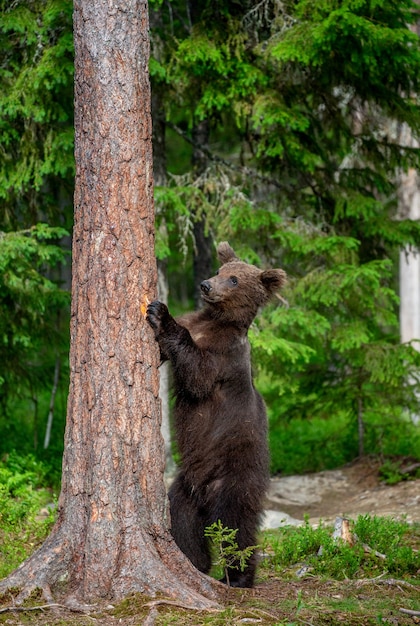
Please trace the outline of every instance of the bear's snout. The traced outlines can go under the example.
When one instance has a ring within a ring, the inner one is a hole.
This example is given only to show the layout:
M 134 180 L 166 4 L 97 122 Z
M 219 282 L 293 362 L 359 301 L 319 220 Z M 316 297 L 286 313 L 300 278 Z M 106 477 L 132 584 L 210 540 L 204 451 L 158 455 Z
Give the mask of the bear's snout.
M 200 286 L 201 290 L 204 294 L 208 294 L 212 289 L 212 287 L 209 281 L 207 280 L 205 280 L 201 282 Z

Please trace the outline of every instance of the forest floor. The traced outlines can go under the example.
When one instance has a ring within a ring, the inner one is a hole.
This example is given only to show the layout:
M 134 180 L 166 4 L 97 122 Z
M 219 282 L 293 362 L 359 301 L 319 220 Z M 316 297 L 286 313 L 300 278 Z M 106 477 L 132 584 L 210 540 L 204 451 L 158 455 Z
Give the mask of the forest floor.
M 390 485 L 381 480 L 380 473 L 381 462 L 376 458 L 367 457 L 349 464 L 339 469 L 310 474 L 272 478 L 268 494 L 267 507 L 271 512 L 278 511 L 283 512 L 292 517 L 287 522 L 302 521 L 305 515 L 309 516 L 310 524 L 314 524 L 321 520 L 325 522 L 334 522 L 336 516 L 356 517 L 361 514 L 406 518 L 408 522 L 420 522 L 420 480 L 406 480 Z M 408 459 L 401 461 L 400 472 L 419 465 Z M 272 515 L 278 522 L 281 517 L 281 512 L 280 517 Z M 271 526 L 270 520 L 266 520 L 267 527 Z M 394 478 L 398 477 L 395 470 Z
M 188 610 L 169 602 L 161 601 L 157 602 L 139 595 L 128 598 L 119 604 L 95 609 L 86 614 L 74 613 L 62 607 L 0 612 L 0 623 L 12 626 L 93 626 L 162 626 L 171 625 L 182 626 L 252 624 L 283 626 L 311 625 L 316 626 L 365 626 L 381 624 L 407 626 L 420 623 L 420 586 L 388 576 L 385 569 L 382 575 L 375 578 L 334 580 L 307 575 L 299 579 L 290 572 L 275 573 L 263 567 L 259 573 L 256 586 L 252 589 L 230 589 L 220 584 L 220 598 L 221 610 L 210 613 Z M 341 469 L 303 476 L 273 478 L 269 494 L 268 507 L 291 516 L 292 520 L 301 521 L 308 515 L 311 524 L 333 522 L 336 516 L 344 515 L 354 519 L 360 514 L 405 518 L 410 522 L 420 522 L 420 479 L 410 480 L 388 485 L 380 481 L 377 461 L 367 459 L 353 463 Z

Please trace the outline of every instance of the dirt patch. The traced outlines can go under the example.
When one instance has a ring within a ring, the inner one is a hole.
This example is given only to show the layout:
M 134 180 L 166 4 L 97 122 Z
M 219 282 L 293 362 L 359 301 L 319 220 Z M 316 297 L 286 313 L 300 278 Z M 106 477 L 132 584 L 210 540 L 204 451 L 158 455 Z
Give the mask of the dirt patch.
M 275 477 L 271 481 L 267 499 L 267 509 L 284 513 L 299 521 L 303 520 L 305 515 L 309 516 L 311 524 L 319 520 L 332 521 L 338 515 L 352 517 L 367 513 L 380 516 L 404 517 L 410 522 L 420 522 L 420 479 L 402 481 L 394 485 L 388 485 L 380 480 L 380 463 L 373 459 L 362 459 L 339 469 L 300 476 Z

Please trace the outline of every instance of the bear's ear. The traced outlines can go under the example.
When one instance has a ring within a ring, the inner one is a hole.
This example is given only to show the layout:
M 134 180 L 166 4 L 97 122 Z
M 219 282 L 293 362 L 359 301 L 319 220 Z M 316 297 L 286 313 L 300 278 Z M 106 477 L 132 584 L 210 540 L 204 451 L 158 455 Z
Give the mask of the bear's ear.
M 266 290 L 271 294 L 275 293 L 276 291 L 280 290 L 285 283 L 287 279 L 286 274 L 282 269 L 269 269 L 261 272 L 260 277 L 262 283 Z
M 222 265 L 235 260 L 239 260 L 232 248 L 230 246 L 228 242 L 221 242 L 217 248 L 217 255 L 219 260 Z

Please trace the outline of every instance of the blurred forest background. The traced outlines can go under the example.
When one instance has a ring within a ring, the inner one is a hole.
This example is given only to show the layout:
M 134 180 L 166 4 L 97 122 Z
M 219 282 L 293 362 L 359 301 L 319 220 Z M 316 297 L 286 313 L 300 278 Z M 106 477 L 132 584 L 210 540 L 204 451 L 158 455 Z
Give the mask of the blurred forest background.
M 402 293 L 404 274 L 419 261 L 414 252 L 420 247 L 419 198 L 420 64 L 418 5 L 410 0 L 149 0 L 156 198 L 156 252 L 159 260 L 160 292 L 175 313 L 198 306 L 196 285 L 214 272 L 214 242 L 227 239 L 241 257 L 262 267 L 283 267 L 290 278 L 282 300 L 275 301 L 254 324 L 251 334 L 256 382 L 268 405 L 273 473 L 298 473 L 336 467 L 365 453 L 390 459 L 405 455 L 420 459 L 420 353 L 399 324 L 400 300 L 419 296 L 420 279 Z M 22 458 L 41 463 L 48 481 L 59 484 L 68 386 L 69 316 L 74 165 L 73 148 L 73 56 L 71 0 L 0 0 L 0 458 L 25 468 Z

